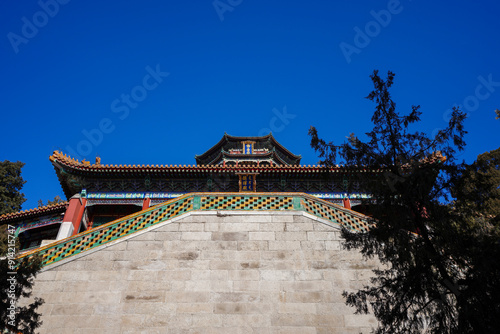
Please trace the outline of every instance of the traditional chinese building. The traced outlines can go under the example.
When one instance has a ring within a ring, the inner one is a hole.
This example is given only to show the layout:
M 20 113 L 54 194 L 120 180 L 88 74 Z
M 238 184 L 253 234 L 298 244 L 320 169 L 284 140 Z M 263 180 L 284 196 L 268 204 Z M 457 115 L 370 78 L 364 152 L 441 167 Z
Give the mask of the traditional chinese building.
M 362 232 L 369 228 L 369 219 L 353 210 L 368 195 L 351 177 L 356 173 L 378 172 L 364 168 L 312 166 L 300 165 L 301 157 L 284 148 L 271 134 L 260 137 L 236 137 L 225 134 L 221 140 L 202 154 L 195 156 L 196 165 L 110 165 L 101 163 L 99 158 L 93 163 L 76 160 L 60 152 L 54 152 L 50 158 L 68 201 L 54 205 L 0 216 L 0 223 L 15 225 L 23 253 L 20 257 L 42 256 L 44 269 L 35 287 L 46 301 L 43 333 L 63 333 L 74 330 L 114 333 L 145 331 L 167 333 L 166 328 L 191 331 L 228 332 L 253 332 L 300 333 L 368 331 L 374 324 L 373 318 L 351 315 L 335 286 L 349 287 L 364 283 L 377 263 L 341 250 L 340 227 Z
M 119 218 L 135 213 L 171 199 L 194 192 L 300 192 L 350 208 L 359 204 L 362 198 L 367 198 L 368 194 L 362 191 L 357 183 L 349 180 L 353 173 L 367 172 L 366 169 L 352 169 L 344 167 L 305 166 L 300 164 L 301 156 L 293 154 L 276 141 L 272 134 L 260 137 L 237 137 L 224 134 L 221 140 L 203 154 L 195 156 L 196 165 L 116 165 L 101 164 L 99 157 L 94 164 L 86 161 L 80 162 L 56 150 L 50 158 L 68 201 L 60 204 L 2 216 L 0 222 L 17 224 L 22 250 L 35 248 L 52 240 L 59 240 L 102 225 Z

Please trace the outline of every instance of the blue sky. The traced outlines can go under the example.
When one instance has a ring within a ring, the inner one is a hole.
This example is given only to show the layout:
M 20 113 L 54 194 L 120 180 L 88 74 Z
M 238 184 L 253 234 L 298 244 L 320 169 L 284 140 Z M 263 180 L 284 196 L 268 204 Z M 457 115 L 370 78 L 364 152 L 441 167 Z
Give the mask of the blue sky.
M 372 88 L 369 76 L 376 68 L 383 74 L 390 70 L 396 73 L 393 95 L 400 113 L 409 111 L 412 104 L 420 105 L 424 117 L 418 129 L 429 133 L 444 127 L 448 108 L 460 104 L 470 114 L 466 124 L 468 146 L 460 158 L 472 162 L 479 154 L 499 147 L 500 120 L 495 120 L 494 110 L 500 107 L 500 45 L 498 41 L 500 4 L 494 1 L 457 1 L 444 3 L 429 1 L 262 1 L 258 0 L 140 1 L 101 2 L 72 0 L 21 1 L 5 0 L 0 15 L 1 98 L 0 107 L 2 114 L 0 160 L 23 161 L 24 192 L 27 199 L 22 209 L 35 208 L 39 199 L 47 200 L 63 194 L 52 166 L 48 159 L 54 150 L 61 150 L 91 161 L 99 154 L 104 164 L 195 164 L 194 155 L 203 153 L 220 139 L 224 132 L 239 136 L 263 134 L 272 131 L 277 140 L 295 154 L 302 154 L 302 164 L 316 164 L 318 159 L 309 145 L 308 129 L 312 125 L 317 127 L 322 137 L 340 144 L 350 132 L 361 134 L 371 129 L 370 118 L 375 106 L 365 98 Z

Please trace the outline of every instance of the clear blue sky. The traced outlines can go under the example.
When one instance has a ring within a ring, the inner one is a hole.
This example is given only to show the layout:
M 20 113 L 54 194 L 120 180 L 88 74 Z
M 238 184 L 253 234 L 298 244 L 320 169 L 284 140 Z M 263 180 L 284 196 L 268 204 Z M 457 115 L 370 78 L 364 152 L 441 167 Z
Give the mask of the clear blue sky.
M 294 153 L 303 155 L 302 164 L 316 164 L 318 160 L 309 145 L 308 128 L 313 124 L 326 139 L 341 143 L 350 132 L 360 134 L 371 130 L 370 118 L 375 105 L 364 98 L 372 88 L 369 76 L 375 68 L 384 74 L 389 70 L 396 73 L 393 95 L 400 112 L 408 112 L 412 104 L 420 104 L 424 114 L 420 129 L 429 133 L 445 126 L 446 110 L 456 104 L 464 104 L 470 115 L 466 123 L 468 145 L 461 158 L 471 163 L 478 154 L 500 147 L 500 121 L 494 118 L 494 108 L 500 108 L 500 33 L 499 4 L 495 1 L 457 1 L 445 3 L 425 0 L 379 1 L 296 1 L 226 0 L 214 1 L 115 1 L 111 2 L 74 0 L 24 1 L 4 0 L 0 13 L 1 98 L 0 107 L 2 114 L 0 159 L 26 162 L 22 175 L 27 182 L 22 190 L 28 199 L 23 209 L 35 208 L 39 199 L 47 200 L 63 194 L 52 166 L 48 159 L 54 150 L 71 151 L 93 162 L 97 154 L 104 164 L 195 164 L 194 155 L 202 153 L 218 141 L 224 133 L 241 136 L 262 134 L 272 130 L 277 140 Z M 92 137 L 93 144 L 86 138 L 85 132 Z

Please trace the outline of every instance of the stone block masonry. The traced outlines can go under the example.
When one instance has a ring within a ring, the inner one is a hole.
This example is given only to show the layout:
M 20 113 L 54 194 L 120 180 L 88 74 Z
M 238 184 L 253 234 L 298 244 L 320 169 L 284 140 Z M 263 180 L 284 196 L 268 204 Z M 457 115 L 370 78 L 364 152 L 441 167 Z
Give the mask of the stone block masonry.
M 372 315 L 353 315 L 354 310 L 344 305 L 343 290 L 355 290 L 367 283 L 373 269 L 380 265 L 374 260 L 364 260 L 359 253 L 342 250 L 339 229 L 303 212 L 294 211 L 276 212 L 229 211 L 222 217 L 210 212 L 190 212 L 174 222 L 162 224 L 156 228 L 88 254 L 83 254 L 63 263 L 47 267 L 36 279 L 33 295 L 46 299 L 41 309 L 43 324 L 40 330 L 41 334 L 74 333 L 78 334 L 107 333 L 272 333 L 369 333 L 377 323 Z

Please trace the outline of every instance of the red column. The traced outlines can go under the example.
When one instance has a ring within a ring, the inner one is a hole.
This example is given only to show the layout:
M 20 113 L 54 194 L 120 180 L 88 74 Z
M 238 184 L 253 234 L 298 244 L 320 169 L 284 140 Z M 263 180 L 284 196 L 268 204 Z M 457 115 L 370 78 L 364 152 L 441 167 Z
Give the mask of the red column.
M 151 198 L 144 198 L 143 203 L 142 210 L 144 210 L 150 207 L 151 200 L 149 199 Z
M 85 209 L 87 200 L 84 198 L 78 197 L 74 197 L 69 200 L 69 204 L 64 216 L 63 222 L 72 222 L 73 228 L 72 236 L 79 233 L 80 226 L 81 222 Z
M 350 199 L 346 197 L 346 198 L 343 199 L 343 206 L 348 209 L 351 209 L 351 204 Z

